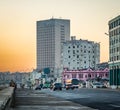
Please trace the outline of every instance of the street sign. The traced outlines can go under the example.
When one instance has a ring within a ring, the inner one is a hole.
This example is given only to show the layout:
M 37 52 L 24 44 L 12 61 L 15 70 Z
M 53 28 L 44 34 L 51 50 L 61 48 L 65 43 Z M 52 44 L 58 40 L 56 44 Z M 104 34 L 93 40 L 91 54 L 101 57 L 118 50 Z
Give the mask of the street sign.
M 44 74 L 49 74 L 50 72 L 50 68 L 44 68 Z

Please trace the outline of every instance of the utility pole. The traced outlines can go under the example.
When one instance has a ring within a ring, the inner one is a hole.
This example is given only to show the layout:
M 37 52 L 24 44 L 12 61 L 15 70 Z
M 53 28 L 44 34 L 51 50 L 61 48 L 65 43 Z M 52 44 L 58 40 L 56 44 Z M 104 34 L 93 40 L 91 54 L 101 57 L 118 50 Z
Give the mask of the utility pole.
M 112 89 L 116 89 L 115 84 L 115 80 L 114 80 L 115 78 L 114 74 L 115 76 L 116 72 L 115 74 L 116 70 L 114 63 L 115 59 L 115 44 L 113 44 L 112 49 L 112 60 L 111 58 L 112 62 L 112 67 L 109 69 L 112 69 L 112 78 L 113 76 L 112 81 L 112 87 L 111 85 Z M 107 35 L 109 38 L 109 34 L 107 33 L 104 34 Z M 110 37 L 109 40 L 110 42 Z M 110 70 L 110 72 L 111 72 L 111 71 Z M 110 74 L 111 76 L 111 73 Z M 116 76 L 117 76 L 117 75 L 116 74 Z M 117 78 L 116 79 L 117 81 Z

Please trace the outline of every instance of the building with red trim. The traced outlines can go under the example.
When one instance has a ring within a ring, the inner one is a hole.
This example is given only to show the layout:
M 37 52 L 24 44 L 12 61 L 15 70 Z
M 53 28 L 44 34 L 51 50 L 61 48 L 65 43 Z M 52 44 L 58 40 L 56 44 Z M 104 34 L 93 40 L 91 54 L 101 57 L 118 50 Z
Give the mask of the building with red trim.
M 90 68 L 86 69 L 78 70 L 69 70 L 65 68 L 63 72 L 62 73 L 62 81 L 64 84 L 66 80 L 69 79 L 75 78 L 79 80 L 84 81 L 90 80 L 98 78 L 104 79 L 108 79 L 109 77 L 109 69 L 107 68 L 100 70 L 101 69 L 97 70 L 94 70 Z

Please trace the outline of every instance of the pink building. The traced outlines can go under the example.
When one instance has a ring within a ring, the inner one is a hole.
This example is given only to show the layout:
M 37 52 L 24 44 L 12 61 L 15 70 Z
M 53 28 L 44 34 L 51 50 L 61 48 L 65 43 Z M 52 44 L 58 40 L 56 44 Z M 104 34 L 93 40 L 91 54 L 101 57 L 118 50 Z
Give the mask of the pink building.
M 63 73 L 62 74 L 62 79 L 64 84 L 65 80 L 73 78 L 77 78 L 79 80 L 85 81 L 89 79 L 94 79 L 98 77 L 102 78 L 103 79 L 110 77 L 109 76 L 109 70 L 110 69 L 106 68 L 103 70 L 93 70 L 90 68 L 89 68 L 85 70 L 70 70 L 64 69 Z

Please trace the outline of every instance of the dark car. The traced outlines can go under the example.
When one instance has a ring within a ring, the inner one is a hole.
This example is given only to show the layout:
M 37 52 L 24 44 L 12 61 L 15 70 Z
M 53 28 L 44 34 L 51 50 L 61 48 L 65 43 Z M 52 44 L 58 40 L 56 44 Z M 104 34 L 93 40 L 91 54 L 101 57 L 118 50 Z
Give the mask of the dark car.
M 66 87 L 66 90 L 72 89 L 73 91 L 74 88 L 72 84 L 66 84 L 65 89 Z
M 41 85 L 39 85 L 34 89 L 37 90 L 41 90 Z
M 62 90 L 62 83 L 56 83 L 53 85 L 53 89 L 54 91 L 57 90 Z

